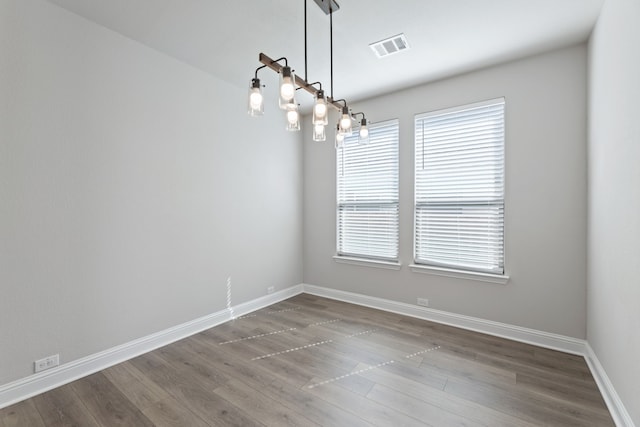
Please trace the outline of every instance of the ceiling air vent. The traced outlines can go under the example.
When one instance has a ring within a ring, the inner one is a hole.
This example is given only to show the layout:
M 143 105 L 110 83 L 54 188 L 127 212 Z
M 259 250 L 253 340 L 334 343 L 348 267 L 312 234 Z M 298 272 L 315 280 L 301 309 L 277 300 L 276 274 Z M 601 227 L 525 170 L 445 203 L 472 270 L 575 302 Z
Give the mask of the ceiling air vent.
M 369 45 L 374 52 L 378 58 L 380 58 L 396 53 L 409 49 L 409 46 L 405 34 L 399 34 L 383 40 L 373 43 Z

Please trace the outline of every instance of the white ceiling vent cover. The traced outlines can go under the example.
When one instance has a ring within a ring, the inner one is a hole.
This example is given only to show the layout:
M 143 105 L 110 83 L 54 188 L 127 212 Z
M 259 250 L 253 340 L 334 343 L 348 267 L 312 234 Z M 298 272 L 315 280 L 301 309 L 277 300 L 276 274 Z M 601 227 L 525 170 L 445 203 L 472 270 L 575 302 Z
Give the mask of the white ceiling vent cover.
M 383 40 L 373 43 L 369 45 L 374 52 L 378 58 L 380 58 L 409 49 L 409 45 L 406 38 L 405 34 L 399 34 Z

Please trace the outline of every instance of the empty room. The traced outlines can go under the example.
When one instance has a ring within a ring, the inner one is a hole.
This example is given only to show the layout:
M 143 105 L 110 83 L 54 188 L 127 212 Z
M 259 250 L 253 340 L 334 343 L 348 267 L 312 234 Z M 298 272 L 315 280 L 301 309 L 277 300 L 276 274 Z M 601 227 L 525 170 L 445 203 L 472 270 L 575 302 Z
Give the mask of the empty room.
M 640 107 L 640 0 L 401 0 L 0 0 L 0 426 L 597 426 L 640 427 Z

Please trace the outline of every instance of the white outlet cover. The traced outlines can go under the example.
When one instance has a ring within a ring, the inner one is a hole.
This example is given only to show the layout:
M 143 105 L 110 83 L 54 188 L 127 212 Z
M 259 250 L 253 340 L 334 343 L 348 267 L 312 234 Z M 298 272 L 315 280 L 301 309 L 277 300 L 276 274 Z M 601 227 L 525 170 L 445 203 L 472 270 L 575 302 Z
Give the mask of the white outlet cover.
M 44 370 L 50 369 L 59 365 L 59 355 L 58 354 L 34 361 L 34 373 L 40 372 Z

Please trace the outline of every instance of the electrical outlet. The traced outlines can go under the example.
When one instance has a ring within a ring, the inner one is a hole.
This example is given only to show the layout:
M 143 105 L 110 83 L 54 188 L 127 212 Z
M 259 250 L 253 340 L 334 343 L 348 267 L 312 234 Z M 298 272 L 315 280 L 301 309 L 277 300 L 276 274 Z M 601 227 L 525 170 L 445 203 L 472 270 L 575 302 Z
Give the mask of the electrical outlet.
M 274 293 L 275 289 L 274 286 L 269 286 L 267 289 L 267 293 L 270 294 Z
M 34 361 L 34 369 L 35 373 L 55 367 L 59 365 L 59 356 L 60 355 L 56 354 L 39 360 Z
M 429 303 L 429 300 L 426 298 L 417 298 L 417 305 L 424 306 L 424 307 L 428 307 Z

